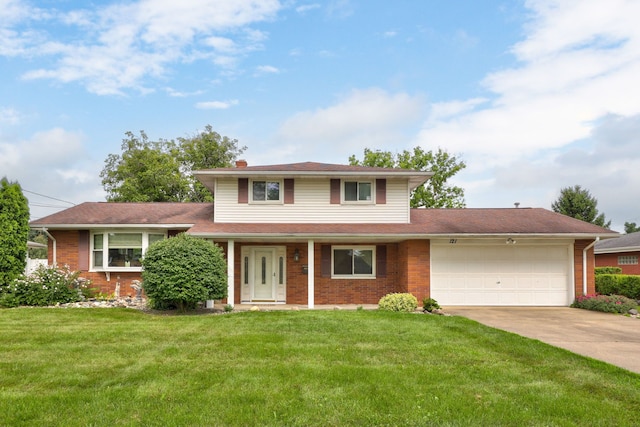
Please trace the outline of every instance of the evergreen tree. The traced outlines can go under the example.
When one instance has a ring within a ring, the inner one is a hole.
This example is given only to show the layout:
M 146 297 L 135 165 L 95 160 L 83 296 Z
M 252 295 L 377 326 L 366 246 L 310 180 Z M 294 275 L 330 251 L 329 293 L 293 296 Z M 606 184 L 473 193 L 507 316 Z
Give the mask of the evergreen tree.
M 597 200 L 592 196 L 588 190 L 584 189 L 579 185 L 572 187 L 568 187 L 561 189 L 560 195 L 556 201 L 551 206 L 553 211 L 587 222 L 606 228 L 610 228 L 611 221 L 606 222 L 604 213 L 599 213 L 597 207 Z
M 0 181 L 0 285 L 7 285 L 24 273 L 26 265 L 27 243 L 29 231 L 29 211 L 28 202 L 18 182 L 9 182 L 5 176 Z

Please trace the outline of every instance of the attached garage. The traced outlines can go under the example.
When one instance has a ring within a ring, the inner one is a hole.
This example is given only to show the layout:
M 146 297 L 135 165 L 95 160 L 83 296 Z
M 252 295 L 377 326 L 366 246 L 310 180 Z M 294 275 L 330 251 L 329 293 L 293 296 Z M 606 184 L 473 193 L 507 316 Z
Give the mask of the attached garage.
M 535 306 L 568 306 L 573 300 L 573 245 L 568 242 L 549 243 L 521 242 L 508 243 L 504 240 L 490 242 L 461 242 L 457 240 L 439 241 L 431 242 L 431 296 L 442 305 Z

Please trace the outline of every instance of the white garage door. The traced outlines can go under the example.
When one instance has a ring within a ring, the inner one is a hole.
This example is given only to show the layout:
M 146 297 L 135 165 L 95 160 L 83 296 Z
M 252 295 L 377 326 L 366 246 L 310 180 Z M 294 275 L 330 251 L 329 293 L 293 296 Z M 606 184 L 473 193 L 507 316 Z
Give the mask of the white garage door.
M 568 306 L 572 300 L 571 276 L 570 271 L 570 245 L 509 245 L 503 244 L 490 246 L 466 245 L 457 244 L 431 244 L 431 296 L 442 305 L 491 305 L 514 306 Z

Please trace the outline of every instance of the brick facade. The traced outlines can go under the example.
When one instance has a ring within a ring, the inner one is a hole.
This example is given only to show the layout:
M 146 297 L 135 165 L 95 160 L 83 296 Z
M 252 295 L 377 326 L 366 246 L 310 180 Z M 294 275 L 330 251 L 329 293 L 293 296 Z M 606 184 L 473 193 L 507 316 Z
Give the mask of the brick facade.
M 376 304 L 382 296 L 394 292 L 410 292 L 421 302 L 423 298 L 430 296 L 430 240 L 408 240 L 397 243 L 386 243 L 386 273 L 373 279 L 335 279 L 323 276 L 321 247 L 332 243 L 315 243 L 314 267 L 315 271 L 315 304 Z M 306 242 L 282 244 L 281 242 L 235 243 L 235 303 L 241 303 L 241 251 L 243 246 L 286 246 L 286 303 L 306 305 L 308 301 L 308 275 L 302 270 L 309 260 Z M 131 288 L 133 280 L 141 280 L 140 272 L 111 272 L 109 280 L 105 272 L 92 272 L 80 269 L 80 231 L 51 231 L 57 243 L 57 261 L 59 265 L 68 265 L 71 270 L 81 270 L 81 277 L 91 280 L 93 287 L 103 293 L 113 293 L 119 283 L 121 296 L 135 295 L 135 290 Z M 574 283 L 575 295 L 583 295 L 583 251 L 593 240 L 577 240 L 574 245 Z M 587 293 L 591 294 L 595 293 L 594 259 L 593 248 L 589 248 L 587 259 Z M 53 263 L 53 242 L 49 240 L 49 263 Z M 293 261 L 296 248 L 299 252 L 299 261 Z M 227 247 L 226 243 L 219 243 L 226 255 Z M 344 242 L 335 242 L 336 245 L 344 245 Z
M 583 252 L 586 247 L 593 243 L 593 240 L 576 240 L 574 246 L 574 277 L 575 281 L 574 283 L 575 295 L 579 296 L 584 294 L 583 289 L 583 280 L 584 276 L 583 267 Z M 591 295 L 595 294 L 595 264 L 594 249 L 592 246 L 587 252 L 587 294 Z

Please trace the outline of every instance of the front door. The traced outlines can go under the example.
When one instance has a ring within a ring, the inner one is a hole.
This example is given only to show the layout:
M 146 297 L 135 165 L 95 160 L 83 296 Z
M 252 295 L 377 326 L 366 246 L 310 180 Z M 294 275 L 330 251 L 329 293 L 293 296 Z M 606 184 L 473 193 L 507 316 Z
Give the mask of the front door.
M 276 289 L 276 272 L 274 268 L 275 249 L 269 248 L 256 248 L 253 252 L 253 292 L 252 301 L 275 301 L 276 297 L 275 293 Z

